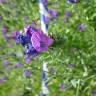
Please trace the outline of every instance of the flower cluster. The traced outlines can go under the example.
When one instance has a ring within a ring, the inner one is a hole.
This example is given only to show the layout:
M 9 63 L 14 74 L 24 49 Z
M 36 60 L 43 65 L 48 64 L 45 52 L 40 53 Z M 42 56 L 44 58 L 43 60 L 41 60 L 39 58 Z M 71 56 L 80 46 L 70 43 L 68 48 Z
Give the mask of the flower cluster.
M 68 0 L 69 3 L 76 3 L 80 2 L 80 0 Z
M 42 30 L 38 28 L 39 29 L 35 28 L 33 28 L 35 27 L 31 25 L 30 27 L 29 25 L 28 29 L 27 27 L 25 32 L 24 35 L 19 32 L 15 32 L 13 35 L 13 37 L 18 45 L 19 44 L 20 44 L 24 47 L 25 51 L 24 52 L 26 55 L 34 57 L 41 53 L 46 52 L 48 51 L 49 45 L 50 47 L 53 43 L 53 39 L 52 39 L 42 32 Z

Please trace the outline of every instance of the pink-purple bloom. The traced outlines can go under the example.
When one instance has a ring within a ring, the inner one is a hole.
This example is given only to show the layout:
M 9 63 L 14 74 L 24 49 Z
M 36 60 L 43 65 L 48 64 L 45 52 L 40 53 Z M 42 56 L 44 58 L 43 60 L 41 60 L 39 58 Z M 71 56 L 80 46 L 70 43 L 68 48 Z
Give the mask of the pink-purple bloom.
M 50 17 L 45 17 L 44 20 L 44 21 L 47 25 L 50 21 Z
M 24 53 L 25 55 L 34 57 L 42 53 L 43 52 L 44 52 L 48 51 L 49 45 L 50 47 L 53 43 L 53 39 L 52 39 L 46 35 L 40 30 L 42 29 L 37 28 L 39 29 L 35 28 L 36 23 L 33 23 L 31 26 L 27 27 L 24 35 L 22 34 L 18 34 L 18 32 L 17 32 L 13 34 L 13 38 L 15 38 L 16 42 L 16 43 L 20 44 L 25 48 Z M 27 63 L 31 62 L 30 61 L 27 57 L 26 62 Z
M 10 62 L 6 60 L 3 62 L 5 67 L 7 67 L 10 63 Z
M 51 16 L 51 18 L 57 18 L 58 16 L 58 12 L 55 10 L 50 10 L 48 11 Z
M 38 31 L 40 32 L 34 32 L 31 38 L 31 43 L 32 41 L 33 46 L 36 50 L 36 51 L 40 52 L 44 52 L 48 51 L 48 47 L 52 45 L 53 43 L 53 39 L 52 39 L 46 35 L 40 30 Z
M 7 79 L 8 78 L 4 77 L 0 79 L 0 84 L 4 84 L 7 80 Z
M 66 15 L 66 18 L 70 18 L 72 15 L 73 14 L 69 11 L 67 11 L 65 15 Z
M 4 25 L 2 29 L 2 32 L 4 37 L 6 41 L 10 41 L 9 40 L 10 36 L 9 38 L 7 31 L 8 33 L 8 27 Z
M 45 7 L 46 6 L 48 5 L 48 0 L 42 0 L 42 1 Z
M 12 34 L 12 38 L 15 40 L 16 39 L 19 34 L 20 36 L 20 32 L 18 30 L 17 32 L 13 32 Z
M 84 24 L 80 24 L 79 27 L 80 32 L 85 32 L 86 28 Z
M 0 4 L 6 3 L 8 1 L 4 0 L 0 0 Z
M 19 62 L 18 65 L 17 63 L 15 67 L 18 68 L 23 68 L 25 66 L 23 64 Z
M 60 86 L 60 91 L 64 91 L 65 90 L 65 86 L 66 85 L 62 84 Z
M 30 64 L 32 59 L 30 58 L 32 57 L 26 57 L 26 63 L 29 64 Z
M 32 76 L 32 72 L 30 70 L 26 70 L 24 73 L 24 76 L 27 77 L 31 77 Z

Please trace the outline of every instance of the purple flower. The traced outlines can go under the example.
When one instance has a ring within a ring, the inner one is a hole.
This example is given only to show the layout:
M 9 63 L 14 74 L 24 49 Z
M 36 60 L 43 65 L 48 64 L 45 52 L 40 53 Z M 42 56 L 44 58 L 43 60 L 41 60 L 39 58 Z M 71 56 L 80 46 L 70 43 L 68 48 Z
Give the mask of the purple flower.
M 28 36 L 32 36 L 33 33 L 39 31 L 34 27 L 36 26 L 34 21 L 31 26 L 29 26 L 26 33 Z
M 12 33 L 12 38 L 15 40 L 16 44 L 21 44 L 21 41 L 23 43 L 22 37 L 25 37 L 22 35 L 21 34 L 19 31 L 17 32 Z
M 16 37 L 18 38 L 15 40 L 17 40 L 17 44 L 22 44 L 20 45 L 24 46 L 29 43 L 31 42 L 31 40 L 30 36 L 25 35 L 27 36 L 20 35 Z
M 29 64 L 31 63 L 32 59 L 30 57 L 26 57 L 26 63 Z
M 24 72 L 24 76 L 27 77 L 31 77 L 32 76 L 32 72 L 28 70 Z
M 65 90 L 65 86 L 66 85 L 62 84 L 60 86 L 60 91 L 64 91 Z
M 7 67 L 10 63 L 10 62 L 6 60 L 3 62 L 5 67 Z
M 46 6 L 48 5 L 48 0 L 42 0 L 42 1 L 45 7 Z
M 44 21 L 47 25 L 50 21 L 50 18 L 49 17 L 45 17 L 44 20 Z
M 69 4 L 70 3 L 77 3 L 81 1 L 79 0 L 67 0 Z
M 8 1 L 4 0 L 0 0 L 0 4 L 6 3 Z
M 5 77 L 4 77 L 0 79 L 0 84 L 2 84 L 6 82 L 7 78 Z
M 44 34 L 40 29 L 39 32 L 37 32 L 33 33 L 32 38 L 31 36 L 31 41 L 33 46 L 36 50 L 36 51 L 40 52 L 44 52 L 48 51 L 48 47 L 52 45 L 53 43 L 53 39 L 52 39 Z
M 69 11 L 67 11 L 66 14 L 66 18 L 70 18 L 72 15 L 73 14 Z
M 57 18 L 58 14 L 58 12 L 54 10 L 49 10 L 49 14 L 50 14 L 52 18 Z
M 19 34 L 20 36 L 20 32 L 19 31 L 17 32 L 12 33 L 12 38 L 15 40 L 16 39 Z
M 30 56 L 31 55 L 33 57 L 35 57 L 40 54 L 40 53 L 35 50 L 31 43 L 27 44 L 25 46 L 25 54 L 26 54 Z
M 23 68 L 25 66 L 21 63 L 19 63 L 14 67 L 19 68 Z
M 86 29 L 85 25 L 84 24 L 80 24 L 79 27 L 80 32 L 84 32 Z
M 3 34 L 6 34 L 8 31 L 8 27 L 7 26 L 3 26 L 2 30 Z

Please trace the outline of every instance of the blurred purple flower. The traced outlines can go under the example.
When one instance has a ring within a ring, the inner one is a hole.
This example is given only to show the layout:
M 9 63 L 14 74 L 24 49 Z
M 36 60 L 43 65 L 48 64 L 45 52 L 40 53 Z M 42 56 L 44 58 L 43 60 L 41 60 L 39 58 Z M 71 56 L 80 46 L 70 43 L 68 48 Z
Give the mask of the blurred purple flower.
M 20 39 L 21 34 L 18 30 L 17 32 L 13 32 L 12 35 L 12 39 L 14 39 L 16 43 L 16 44 L 20 44 L 21 42 L 21 37 Z
M 19 34 L 20 36 L 20 32 L 18 30 L 17 32 L 13 32 L 12 34 L 12 38 L 15 40 L 16 39 Z
M 2 30 L 3 34 L 6 34 L 8 31 L 8 27 L 7 26 L 3 26 Z
M 53 39 L 52 39 L 44 34 L 40 29 L 39 32 L 37 32 L 33 33 L 32 38 L 31 36 L 31 41 L 33 46 L 36 50 L 36 51 L 40 52 L 44 52 L 48 51 L 48 47 L 52 45 L 53 43 Z
M 0 84 L 2 84 L 6 82 L 8 80 L 6 79 L 8 78 L 4 77 L 0 79 Z
M 15 67 L 16 68 L 23 68 L 25 66 L 23 64 L 19 62 Z
M 80 24 L 79 27 L 80 32 L 84 32 L 86 29 L 85 25 L 84 24 Z
M 65 90 L 65 86 L 66 85 L 62 84 L 60 86 L 60 91 L 64 91 Z
M 79 0 L 67 0 L 69 4 L 70 3 L 77 3 L 81 1 Z
M 50 21 L 50 18 L 49 17 L 45 17 L 44 20 L 47 25 Z
M 27 77 L 31 77 L 32 76 L 32 72 L 28 70 L 24 72 L 24 76 Z
M 10 62 L 6 60 L 3 62 L 5 67 L 7 67 L 10 63 Z
M 26 63 L 29 64 L 31 63 L 32 59 L 30 57 L 26 57 Z
M 35 22 L 33 22 L 32 25 L 27 28 L 27 32 L 25 33 L 29 36 L 32 36 L 33 33 L 38 31 L 35 27 L 35 25 L 36 27 Z
M 66 18 L 70 18 L 72 15 L 73 14 L 69 11 L 67 11 L 66 14 Z
M 0 4 L 6 3 L 8 1 L 4 0 L 0 0 Z
M 49 10 L 48 12 L 51 16 L 53 18 L 57 18 L 58 16 L 58 12 L 54 10 Z
M 42 0 L 42 1 L 45 7 L 46 6 L 48 5 L 48 0 Z
M 38 53 L 34 48 L 31 43 L 27 44 L 25 46 L 25 54 L 29 55 L 27 56 L 32 55 L 30 56 L 34 57 L 38 55 L 39 55 L 39 51 Z

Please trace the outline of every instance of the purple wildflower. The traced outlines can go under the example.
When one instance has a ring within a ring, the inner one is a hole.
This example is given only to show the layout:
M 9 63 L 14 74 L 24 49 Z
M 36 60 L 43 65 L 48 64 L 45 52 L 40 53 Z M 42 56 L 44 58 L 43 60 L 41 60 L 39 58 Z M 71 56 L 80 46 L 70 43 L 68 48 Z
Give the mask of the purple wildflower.
M 19 31 L 17 32 L 12 33 L 12 39 L 14 39 L 16 43 L 16 44 L 20 44 L 22 41 L 21 37 L 23 37 L 23 35 L 21 35 L 21 33 Z
M 4 0 L 0 0 L 0 4 L 6 3 L 8 1 Z
M 72 15 L 73 14 L 69 11 L 67 11 L 66 14 L 66 18 L 70 18 Z
M 25 54 L 30 55 L 33 57 L 38 56 L 36 55 L 41 54 L 35 50 L 31 43 L 30 43 L 26 45 L 25 46 Z
M 70 3 L 77 3 L 81 1 L 79 0 L 67 0 L 69 4 Z
M 19 31 L 17 32 L 12 33 L 12 38 L 15 40 L 16 39 L 19 34 L 20 36 L 20 32 Z
M 48 5 L 48 0 L 42 0 L 42 1 L 44 5 L 44 6 Z
M 19 68 L 23 68 L 24 65 L 21 63 L 19 63 L 14 67 Z
M 26 36 L 20 35 L 18 36 L 18 40 L 22 46 L 24 46 L 29 43 L 31 42 L 30 36 Z
M 35 29 L 35 25 L 36 27 L 35 22 L 33 22 L 31 26 L 29 26 L 26 33 L 28 36 L 32 36 L 33 33 L 38 31 L 39 30 Z
M 58 14 L 58 12 L 54 10 L 49 10 L 49 14 L 50 14 L 52 18 L 57 18 Z
M 8 27 L 7 26 L 3 26 L 2 30 L 3 34 L 6 34 L 8 31 Z
M 52 39 L 44 34 L 40 29 L 39 32 L 37 32 L 33 33 L 32 38 L 31 36 L 31 41 L 33 45 L 33 46 L 36 50 L 36 51 L 40 52 L 44 52 L 48 51 L 48 47 L 52 45 L 53 43 L 53 39 Z
M 10 63 L 10 62 L 6 60 L 3 62 L 5 67 L 7 67 Z
M 64 91 L 65 90 L 65 86 L 66 85 L 62 84 L 60 86 L 60 91 Z
M 28 70 L 24 72 L 24 76 L 27 77 L 31 77 L 32 76 L 32 72 Z
M 80 24 L 79 27 L 80 32 L 84 32 L 86 29 L 85 25 L 84 24 Z
M 31 59 L 30 57 L 26 57 L 26 63 L 29 64 L 30 64 L 32 60 Z
M 4 84 L 6 82 L 7 78 L 5 77 L 4 77 L 0 79 L 0 84 Z
M 50 21 L 50 18 L 49 17 L 45 17 L 44 20 L 44 21 L 47 25 Z

